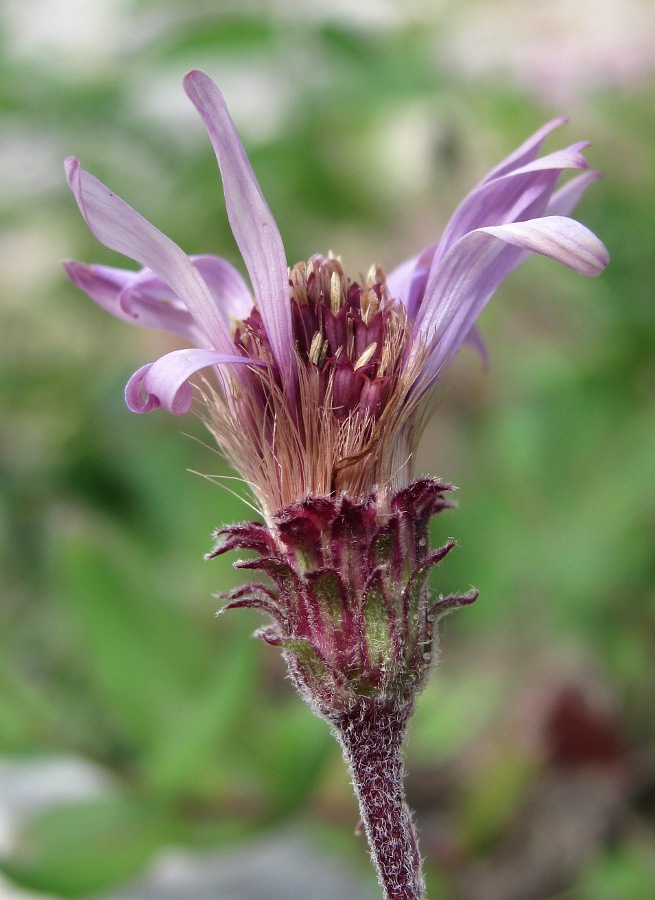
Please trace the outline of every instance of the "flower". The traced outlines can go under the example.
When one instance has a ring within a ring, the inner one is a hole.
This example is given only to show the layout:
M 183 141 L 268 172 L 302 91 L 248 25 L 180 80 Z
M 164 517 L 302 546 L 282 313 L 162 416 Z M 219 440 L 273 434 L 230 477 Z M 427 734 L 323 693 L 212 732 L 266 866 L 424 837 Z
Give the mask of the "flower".
M 485 351 L 474 322 L 503 279 L 533 251 L 556 260 L 584 275 L 598 275 L 609 261 L 605 246 L 585 227 L 568 216 L 585 189 L 600 173 L 587 170 L 581 143 L 538 157 L 542 142 L 564 119 L 551 120 L 486 176 L 458 207 L 440 240 L 386 274 L 374 265 L 361 285 L 347 277 L 338 258 L 317 255 L 289 269 L 280 235 L 218 88 L 208 76 L 196 70 L 185 78 L 185 87 L 209 133 L 221 171 L 229 220 L 251 281 L 252 291 L 230 262 L 215 256 L 190 257 L 72 159 L 66 161 L 68 180 L 90 229 L 104 245 L 141 263 L 140 272 L 66 261 L 67 276 L 103 308 L 126 322 L 173 332 L 194 346 L 172 352 L 140 368 L 126 384 L 126 402 L 133 412 L 147 412 L 161 406 L 178 415 L 188 412 L 193 399 L 188 379 L 201 369 L 213 369 L 214 379 L 204 378 L 198 390 L 205 420 L 221 447 L 252 489 L 269 525 L 278 511 L 309 496 L 346 494 L 358 500 L 377 490 L 379 502 L 388 508 L 391 496 L 411 481 L 413 453 L 430 405 L 434 384 L 461 344 L 467 341 Z M 565 169 L 584 170 L 556 192 L 556 182 Z
M 436 623 L 448 611 L 474 601 L 478 592 L 432 600 L 427 575 L 453 549 L 453 541 L 430 553 L 428 531 L 430 517 L 452 505 L 444 498 L 451 486 L 433 477 L 412 481 L 412 457 L 440 375 L 461 344 L 468 341 L 485 353 L 474 323 L 504 278 L 533 251 L 552 258 L 584 275 L 599 275 L 609 258 L 599 238 L 567 215 L 598 172 L 588 172 L 581 143 L 538 157 L 543 141 L 563 120 L 549 122 L 499 165 L 460 203 L 440 240 L 386 274 L 374 264 L 361 284 L 348 278 L 338 257 L 317 255 L 288 269 L 282 241 L 217 86 L 204 73 L 193 71 L 184 84 L 207 129 L 221 169 L 229 220 L 251 281 L 252 292 L 230 262 L 214 256 L 190 257 L 72 159 L 66 162 L 69 183 L 89 227 L 101 243 L 142 263 L 141 272 L 67 262 L 66 272 L 93 300 L 121 320 L 176 333 L 195 346 L 175 351 L 138 369 L 126 386 L 126 402 L 135 413 L 163 406 L 174 414 L 187 413 L 193 401 L 189 378 L 204 368 L 211 371 L 197 386 L 201 414 L 227 456 L 251 487 L 265 520 L 219 528 L 211 558 L 234 549 L 253 550 L 257 556 L 234 565 L 264 572 L 270 583 L 248 583 L 225 597 L 227 609 L 247 607 L 263 610 L 272 620 L 258 635 L 283 650 L 293 682 L 315 711 L 330 723 L 350 766 L 364 824 L 386 898 L 424 898 L 420 854 L 403 791 L 401 745 L 416 694 L 425 683 L 434 654 Z M 556 192 L 556 182 L 565 169 L 584 170 Z

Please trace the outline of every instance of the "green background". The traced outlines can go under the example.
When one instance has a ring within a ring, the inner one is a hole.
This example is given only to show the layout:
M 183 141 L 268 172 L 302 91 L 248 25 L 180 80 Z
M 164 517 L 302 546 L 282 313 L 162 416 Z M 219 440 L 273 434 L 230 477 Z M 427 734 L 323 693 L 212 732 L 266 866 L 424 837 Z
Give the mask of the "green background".
M 375 883 L 362 843 L 351 837 L 357 814 L 348 779 L 327 729 L 294 695 L 276 651 L 250 639 L 258 617 L 244 611 L 215 620 L 213 594 L 240 583 L 229 558 L 203 563 L 213 528 L 252 516 L 239 481 L 218 486 L 196 474 L 230 474 L 196 419 L 131 415 L 122 403 L 123 384 L 135 368 L 177 346 L 170 337 L 115 322 L 64 280 L 61 258 L 125 265 L 90 236 L 63 178 L 62 157 L 72 155 L 190 253 L 216 252 L 243 267 L 227 224 L 215 157 L 180 81 L 189 68 L 203 68 L 220 83 L 284 240 L 289 262 L 333 249 L 355 277 L 374 261 L 388 268 L 437 238 L 458 201 L 497 161 L 554 114 L 571 116 L 547 148 L 589 138 L 588 160 L 606 176 L 591 188 L 575 213 L 606 242 L 613 262 L 599 280 L 586 280 L 548 260 L 532 259 L 501 288 L 480 321 L 490 354 L 489 372 L 465 349 L 440 382 L 440 403 L 420 450 L 417 468 L 457 483 L 459 508 L 435 521 L 434 542 L 456 535 L 461 545 L 433 576 L 435 592 L 480 588 L 480 601 L 445 622 L 440 667 L 420 701 L 408 748 L 408 789 L 426 856 L 431 898 L 643 898 L 655 890 L 654 654 L 655 342 L 653 211 L 655 172 L 655 73 L 642 46 L 655 27 L 649 4 L 633 2 L 621 17 L 612 4 L 552 4 L 549 15 L 525 3 L 343 3 L 332 13 L 325 5 L 128 2 L 85 5 L 52 1 L 8 4 L 0 20 L 0 316 L 1 429 L 0 438 L 0 758 L 13 760 L 65 754 L 93 760 L 116 779 L 111 797 L 59 807 L 29 820 L 3 861 L 4 870 L 18 885 L 57 896 L 82 896 L 132 878 L 165 846 L 226 848 L 291 821 L 365 882 Z

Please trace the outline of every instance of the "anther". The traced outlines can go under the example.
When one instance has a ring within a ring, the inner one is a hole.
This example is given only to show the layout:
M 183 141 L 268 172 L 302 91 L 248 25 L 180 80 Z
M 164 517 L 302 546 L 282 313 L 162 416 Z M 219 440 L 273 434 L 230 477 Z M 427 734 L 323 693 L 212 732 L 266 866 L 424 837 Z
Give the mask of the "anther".
M 359 358 L 356 362 L 354 366 L 354 370 L 356 371 L 366 365 L 374 355 L 377 348 L 377 342 L 372 342 L 362 353 Z
M 316 365 L 321 365 L 321 358 L 322 356 L 324 361 L 325 354 L 324 341 L 320 332 L 316 332 L 312 339 L 308 355 L 310 361 Z
M 331 309 L 334 315 L 337 315 L 341 307 L 342 289 L 341 280 L 337 272 L 333 272 L 331 277 L 330 286 Z

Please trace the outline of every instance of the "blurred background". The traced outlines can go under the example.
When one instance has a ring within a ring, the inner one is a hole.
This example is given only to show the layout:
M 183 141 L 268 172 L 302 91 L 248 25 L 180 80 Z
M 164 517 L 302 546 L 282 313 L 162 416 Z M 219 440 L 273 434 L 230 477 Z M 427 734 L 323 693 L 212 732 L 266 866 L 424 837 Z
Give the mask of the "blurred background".
M 501 288 L 480 321 L 491 354 L 489 371 L 465 348 L 440 383 L 441 401 L 423 444 L 417 470 L 441 475 L 459 486 L 459 509 L 434 521 L 434 542 L 456 535 L 461 544 L 434 576 L 434 591 L 480 588 L 479 603 L 444 622 L 441 663 L 418 706 L 407 750 L 407 787 L 426 859 L 430 898 L 474 900 L 636 900 L 655 895 L 655 553 L 655 332 L 653 218 L 655 199 L 655 9 L 649 0 L 497 0 L 222 1 L 214 0 L 5 0 L 0 10 L 0 404 L 0 898 L 248 899 L 291 897 L 349 899 L 378 897 L 346 771 L 327 729 L 294 695 L 276 650 L 249 639 L 258 617 L 245 611 L 215 621 L 212 595 L 240 583 L 229 558 L 203 562 L 214 527 L 253 516 L 246 503 L 200 475 L 230 474 L 194 417 L 132 416 L 122 403 L 122 387 L 135 368 L 177 346 L 169 336 L 130 328 L 104 314 L 62 277 L 61 258 L 126 265 L 92 239 L 65 184 L 61 159 L 72 154 L 190 253 L 219 253 L 243 267 L 227 223 L 215 157 L 180 81 L 189 68 L 204 68 L 221 86 L 293 262 L 332 248 L 355 276 L 375 261 L 388 268 L 437 238 L 457 202 L 503 156 L 554 114 L 571 117 L 546 149 L 590 138 L 589 161 L 606 176 L 590 189 L 575 214 L 607 243 L 613 262 L 600 280 L 586 280 L 544 259 L 532 259 Z

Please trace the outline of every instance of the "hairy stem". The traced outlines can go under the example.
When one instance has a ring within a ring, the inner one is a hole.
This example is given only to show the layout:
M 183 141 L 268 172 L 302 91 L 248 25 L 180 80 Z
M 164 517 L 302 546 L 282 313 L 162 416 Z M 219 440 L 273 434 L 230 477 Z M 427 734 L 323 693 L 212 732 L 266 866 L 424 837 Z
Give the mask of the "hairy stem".
M 330 719 L 350 770 L 372 856 L 386 900 L 424 900 L 425 890 L 416 836 L 408 807 L 405 800 L 401 747 L 412 706 L 408 703 L 363 698 L 353 709 Z

